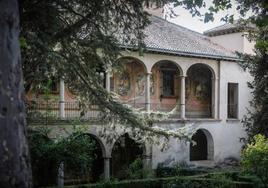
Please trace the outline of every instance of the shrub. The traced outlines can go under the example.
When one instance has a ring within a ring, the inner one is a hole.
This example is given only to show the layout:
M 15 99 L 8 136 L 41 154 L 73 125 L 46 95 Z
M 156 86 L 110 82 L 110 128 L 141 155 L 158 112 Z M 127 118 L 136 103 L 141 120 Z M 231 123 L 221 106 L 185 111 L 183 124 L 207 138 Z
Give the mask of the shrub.
M 128 180 L 116 182 L 105 182 L 92 185 L 80 185 L 68 187 L 69 188 L 252 188 L 253 184 L 249 182 L 238 182 L 232 181 L 222 178 L 218 180 L 216 179 L 207 178 L 187 177 L 170 177 L 166 178 L 145 179 L 133 180 Z
M 31 157 L 31 163 L 33 174 L 33 183 L 35 187 L 52 185 L 56 183 L 57 173 L 57 169 L 62 161 L 66 167 L 65 170 L 70 169 L 72 174 L 81 178 L 81 176 L 90 174 L 91 167 L 92 163 L 95 158 L 94 153 L 95 146 L 95 142 L 90 137 L 85 135 L 79 130 L 75 130 L 72 134 L 67 137 L 63 137 L 56 140 L 52 140 L 48 138 L 48 134 L 47 130 L 40 130 L 36 131 L 30 130 L 28 136 L 30 153 Z
M 249 144 L 248 143 L 242 154 L 242 159 L 241 163 L 244 170 L 246 172 L 250 174 L 255 175 L 259 178 L 265 187 L 268 187 L 268 139 L 266 138 L 262 135 L 259 134 L 255 136 L 254 135 L 253 142 Z
M 185 164 L 179 164 L 179 163 L 172 167 L 163 166 L 165 165 L 161 164 L 158 164 L 158 165 L 155 172 L 156 172 L 156 177 L 165 177 L 182 176 L 187 176 L 194 175 L 198 174 L 207 173 L 207 171 L 198 169 L 190 169 L 185 166 Z

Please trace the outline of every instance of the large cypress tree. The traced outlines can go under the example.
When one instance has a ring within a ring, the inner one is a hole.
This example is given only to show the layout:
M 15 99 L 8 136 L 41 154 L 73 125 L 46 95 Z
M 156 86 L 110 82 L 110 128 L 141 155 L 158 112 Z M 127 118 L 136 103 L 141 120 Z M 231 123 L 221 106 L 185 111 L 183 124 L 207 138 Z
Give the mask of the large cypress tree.
M 19 14 L 18 5 L 16 0 L 1 0 L 0 3 L 0 187 L 7 188 L 26 188 L 31 187 L 31 174 L 30 161 L 28 153 L 28 148 L 25 134 L 26 130 L 25 111 L 23 99 L 24 90 L 23 85 L 21 63 L 20 51 L 18 38 L 19 36 Z

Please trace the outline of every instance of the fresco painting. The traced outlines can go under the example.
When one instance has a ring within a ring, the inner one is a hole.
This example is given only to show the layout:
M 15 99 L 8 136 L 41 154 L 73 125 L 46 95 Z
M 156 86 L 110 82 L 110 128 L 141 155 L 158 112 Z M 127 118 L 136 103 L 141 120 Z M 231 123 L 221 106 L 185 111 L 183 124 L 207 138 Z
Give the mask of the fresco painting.
M 186 115 L 191 116 L 196 116 L 200 117 L 205 116 L 211 116 L 211 108 L 212 94 L 211 96 L 212 90 L 212 76 L 211 72 L 206 66 L 197 64 L 197 65 L 192 66 L 189 70 L 187 74 L 186 83 Z

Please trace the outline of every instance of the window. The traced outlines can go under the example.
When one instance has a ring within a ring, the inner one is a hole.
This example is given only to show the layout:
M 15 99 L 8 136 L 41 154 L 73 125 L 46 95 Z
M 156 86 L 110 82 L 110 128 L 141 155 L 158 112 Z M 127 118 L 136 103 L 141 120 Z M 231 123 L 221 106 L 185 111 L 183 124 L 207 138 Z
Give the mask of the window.
M 238 83 L 228 83 L 228 104 L 227 108 L 228 112 L 227 111 L 228 117 L 228 118 L 233 119 L 237 119 L 238 117 Z
M 175 76 L 174 78 L 176 72 L 174 71 L 162 71 L 163 77 L 163 92 L 162 90 L 163 96 L 174 96 L 175 92 L 174 94 L 174 80 Z

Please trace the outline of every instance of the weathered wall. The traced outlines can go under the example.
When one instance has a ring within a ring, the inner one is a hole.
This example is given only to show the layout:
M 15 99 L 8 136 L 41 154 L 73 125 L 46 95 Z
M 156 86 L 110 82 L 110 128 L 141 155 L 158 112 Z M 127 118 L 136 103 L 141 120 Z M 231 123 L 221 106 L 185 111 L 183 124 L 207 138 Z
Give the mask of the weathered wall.
M 211 60 L 206 59 L 182 57 L 156 54 L 144 54 L 144 56 L 138 56 L 138 53 L 125 53 L 125 55 L 137 58 L 145 64 L 145 72 L 154 72 L 154 65 L 161 60 L 167 60 L 171 61 L 177 65 L 179 69 L 180 75 L 186 75 L 188 69 L 193 65 L 197 63 L 201 63 L 207 65 L 211 71 L 213 79 L 216 78 L 219 86 L 218 91 L 214 91 L 218 97 L 217 104 L 218 117 L 207 119 L 189 119 L 186 121 L 186 125 L 192 125 L 196 127 L 196 129 L 204 129 L 211 135 L 213 142 L 213 146 L 211 152 L 213 152 L 214 161 L 196 162 L 189 161 L 189 143 L 185 143 L 184 141 L 178 141 L 171 138 L 170 141 L 170 148 L 167 150 L 162 152 L 160 146 L 154 145 L 152 149 L 152 161 L 153 168 L 156 168 L 158 163 L 164 162 L 167 165 L 171 165 L 178 162 L 184 161 L 189 164 L 209 165 L 224 161 L 227 158 L 235 158 L 239 160 L 242 143 L 240 142 L 240 138 L 245 137 L 245 132 L 240 121 L 246 113 L 246 109 L 249 105 L 249 101 L 251 98 L 250 91 L 246 83 L 251 79 L 249 74 L 242 69 L 236 62 Z M 239 83 L 239 112 L 238 119 L 227 119 L 227 88 L 228 82 Z M 176 121 L 166 121 L 158 124 L 159 126 L 171 129 L 175 129 L 183 125 L 183 121 L 178 120 Z M 105 151 L 104 157 L 110 157 L 111 151 L 114 143 L 107 143 L 104 138 L 98 138 L 102 144 Z M 86 125 L 86 131 L 99 137 L 100 128 L 96 125 Z M 52 137 L 67 133 L 59 126 L 54 126 L 53 128 Z M 157 93 L 152 95 L 152 99 L 157 100 L 159 92 L 155 92 Z M 120 128 L 113 131 L 119 136 L 122 132 Z M 134 70 L 136 77 L 138 74 L 140 69 L 136 66 Z M 150 148 L 148 146 L 146 152 L 150 152 Z

